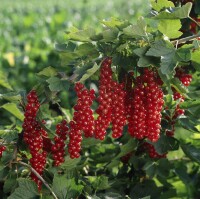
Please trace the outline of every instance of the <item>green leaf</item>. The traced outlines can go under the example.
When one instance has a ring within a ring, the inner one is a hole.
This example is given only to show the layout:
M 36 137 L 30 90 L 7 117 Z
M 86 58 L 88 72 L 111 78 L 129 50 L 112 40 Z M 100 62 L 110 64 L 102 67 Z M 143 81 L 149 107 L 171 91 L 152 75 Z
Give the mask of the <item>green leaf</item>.
M 15 191 L 7 198 L 10 199 L 38 199 L 40 198 L 37 187 L 36 183 L 30 180 L 26 179 L 19 178 L 18 180 L 19 186 L 19 187 L 15 189 Z
M 195 146 L 187 144 L 188 145 L 184 144 L 181 144 L 181 147 L 184 153 L 192 160 L 200 164 L 200 149 L 195 147 Z
M 43 70 L 38 73 L 36 74 L 40 76 L 52 77 L 57 75 L 57 73 L 56 69 L 50 66 L 43 69 Z
M 148 47 L 140 47 L 142 48 L 138 48 L 133 51 L 134 53 L 140 57 L 138 63 L 137 63 L 139 67 L 146 67 L 152 64 L 153 64 L 155 58 L 154 57 L 150 57 L 145 55 L 148 49 Z
M 6 176 L 9 174 L 10 169 L 7 165 L 6 167 L 2 165 L 0 165 L 0 181 L 4 181 Z M 4 152 L 3 151 L 3 153 L 4 153 Z
M 147 52 L 146 55 L 151 56 L 160 57 L 166 55 L 167 55 L 174 52 L 175 54 L 175 50 L 176 50 L 173 45 L 173 43 L 172 45 L 169 41 L 163 40 L 157 40 L 159 41 L 155 41 L 155 42 Z
M 198 125 L 196 124 L 191 120 L 188 118 L 179 118 L 179 120 L 178 121 L 181 126 L 190 131 L 197 132 L 197 128 L 194 126 Z
M 102 190 L 109 189 L 110 187 L 109 183 L 108 182 L 108 177 L 102 175 L 100 176 L 87 176 L 88 179 L 90 183 L 91 183 L 95 190 Z
M 158 30 L 169 38 L 172 39 L 180 37 L 182 34 L 183 33 L 178 30 L 182 27 L 180 26 L 182 26 L 180 20 L 176 19 L 178 20 L 160 20 L 158 26 Z
M 181 103 L 180 102 L 180 106 L 179 104 L 180 108 L 185 109 L 192 108 L 190 107 L 195 107 L 200 105 L 200 100 L 195 100 L 193 101 L 185 101 Z
M 173 52 L 172 50 L 172 52 L 168 54 L 161 57 L 161 72 L 164 74 L 171 74 L 176 66 L 177 64 L 177 60 L 175 58 L 175 51 Z
M 194 65 L 196 70 L 200 71 L 200 58 L 199 60 L 200 54 L 200 50 L 196 50 L 192 52 L 191 55 L 191 61 L 192 61 Z
M 190 2 L 189 2 L 184 5 L 179 9 L 178 9 L 173 13 L 174 17 L 176 17 L 180 19 L 186 18 L 189 17 L 192 7 L 193 4 Z
M 102 32 L 103 40 L 103 41 L 108 42 L 113 42 L 117 37 L 119 32 L 117 28 L 112 28 L 108 29 Z
M 176 50 L 176 57 L 177 61 L 182 62 L 186 62 L 190 61 L 191 57 L 190 49 L 186 48 L 180 48 Z
M 22 121 L 24 120 L 24 116 L 20 110 L 15 103 L 7 103 L 2 106 L 0 107 L 3 108 L 12 114 L 17 118 Z
M 5 180 L 3 188 L 4 192 L 7 193 L 11 192 L 16 186 L 17 184 L 17 182 L 16 178 L 9 178 Z
M 164 8 L 173 7 L 174 7 L 174 3 L 170 1 L 166 0 L 157 0 L 157 2 L 156 2 L 153 0 L 151 0 L 151 4 L 153 9 L 157 11 L 159 11 Z
M 157 153 L 162 154 L 163 154 L 169 151 L 177 150 L 179 148 L 179 144 L 178 140 L 175 139 L 175 138 L 162 135 L 159 140 L 155 143 L 150 143 L 153 144 Z
M 62 90 L 65 90 L 69 88 L 69 81 L 62 79 L 61 79 L 57 77 L 50 77 L 50 78 L 46 80 L 49 84 L 49 89 L 54 92 L 58 92 Z
M 141 17 L 137 20 L 137 24 L 135 25 L 131 25 L 123 29 L 123 33 L 128 36 L 131 37 L 135 38 L 133 37 L 138 36 L 147 36 L 146 30 L 147 26 L 145 21 L 143 17 Z
M 3 94 L 0 94 L 0 99 L 4 99 L 8 101 L 14 102 L 22 100 L 21 99 L 21 95 L 17 93 L 13 92 L 9 93 Z
M 146 163 L 143 168 L 146 172 L 147 175 L 151 178 L 153 178 L 156 172 L 156 166 L 155 162 L 150 161 L 146 162 Z
M 81 78 L 81 79 L 78 81 L 83 82 L 93 75 L 100 67 L 101 66 L 96 64 L 98 63 L 95 63 L 92 68 L 88 69 L 85 73 Z
M 174 69 L 177 64 L 177 60 L 175 58 L 175 54 L 176 50 L 173 45 L 169 42 L 164 40 L 159 40 L 155 42 L 147 52 L 146 55 L 148 56 L 161 57 L 161 72 L 166 75 L 172 73 Z
M 79 45 L 75 51 L 75 52 L 79 57 L 86 56 L 89 58 L 93 59 L 98 57 L 99 55 L 99 53 L 96 48 L 92 43 L 85 43 L 80 45 Z
M 154 17 L 154 19 L 181 19 L 188 18 L 191 10 L 192 8 L 192 4 L 193 3 L 189 2 L 187 3 L 181 7 L 180 8 L 176 8 L 175 7 L 174 12 L 164 11 L 160 12 L 157 16 Z
M 10 142 L 16 140 L 18 137 L 18 132 L 16 130 L 12 130 L 6 129 L 4 130 L 0 130 L 0 135 L 3 140 L 9 143 Z
M 74 27 L 73 27 L 67 32 L 67 36 L 70 40 L 77 41 L 87 42 L 90 41 L 90 36 L 91 38 L 94 34 L 95 36 L 95 31 L 93 29 L 89 28 L 84 30 L 80 30 Z
M 76 168 L 77 164 L 80 162 L 81 158 L 78 158 L 72 159 L 68 156 L 65 157 L 65 162 L 60 166 L 64 169 L 69 170 Z
M 125 144 L 121 146 L 120 147 L 120 151 L 121 149 L 120 153 L 115 157 L 118 158 L 119 158 L 133 151 L 134 149 L 137 145 L 137 144 L 136 140 L 135 140 L 131 138 L 130 138 L 128 142 Z
M 55 193 L 58 197 L 60 199 L 67 199 L 76 198 L 82 192 L 83 186 L 81 185 L 76 185 L 74 178 L 68 179 L 67 180 L 66 176 L 59 175 L 55 175 L 53 181 L 53 183 L 52 188 Z
M 103 20 L 102 23 L 103 24 L 108 27 L 111 28 L 119 28 L 121 31 L 121 29 L 126 27 L 130 24 L 129 23 L 128 21 L 123 21 L 114 17 L 112 17 L 108 20 Z
M 4 87 L 10 90 L 13 90 L 11 86 L 8 82 L 8 80 L 4 72 L 1 70 L 0 73 L 0 86 Z

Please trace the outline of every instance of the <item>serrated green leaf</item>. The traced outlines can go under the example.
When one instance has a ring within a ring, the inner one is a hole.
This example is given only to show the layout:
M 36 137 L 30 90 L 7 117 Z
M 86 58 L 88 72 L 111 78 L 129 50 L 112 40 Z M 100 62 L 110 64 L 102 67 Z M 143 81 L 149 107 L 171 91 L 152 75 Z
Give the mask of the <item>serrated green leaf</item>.
M 158 30 L 169 38 L 172 39 L 180 37 L 182 34 L 183 33 L 178 30 L 182 27 L 180 26 L 182 26 L 180 20 L 176 19 L 178 20 L 173 19 L 175 20 L 160 20 L 158 26 Z
M 164 8 L 174 7 L 174 3 L 170 1 L 166 0 L 157 0 L 157 2 L 156 2 L 153 0 L 151 0 L 151 4 L 153 9 L 157 11 L 159 11 Z
M 19 178 L 18 180 L 19 186 L 19 187 L 15 189 L 15 191 L 7 198 L 10 199 L 38 199 L 40 198 L 37 187 L 36 183 L 30 180 L 26 179 Z
M 93 75 L 100 67 L 101 66 L 96 64 L 98 63 L 95 63 L 92 68 L 88 69 L 85 73 L 81 78 L 81 79 L 78 81 L 83 82 Z
M 0 71 L 0 86 L 1 86 L 10 90 L 13 90 L 11 86 L 8 81 L 7 77 L 3 71 Z
M 190 2 L 189 2 L 184 5 L 179 9 L 178 9 L 173 13 L 174 17 L 176 17 L 180 19 L 186 18 L 189 17 L 192 7 L 193 4 Z
M 176 50 L 173 45 L 173 44 L 170 43 L 170 42 L 163 40 L 159 40 L 155 42 L 147 52 L 146 55 L 151 56 L 159 57 L 173 53 L 175 53 L 175 49 Z
M 184 144 L 181 144 L 181 147 L 184 153 L 192 160 L 200 164 L 200 149 L 195 147 L 195 146 L 187 144 L 188 145 Z
M 57 75 L 57 73 L 56 69 L 50 66 L 43 69 L 43 70 L 38 73 L 36 74 L 40 76 L 52 77 Z
M 55 175 L 53 181 L 53 183 L 52 188 L 55 193 L 59 199 L 67 199 L 76 198 L 82 192 L 83 186 L 81 185 L 76 185 L 74 178 L 68 179 L 67 180 L 66 176 L 59 175 Z
M 193 3 L 189 2 L 187 3 L 181 7 L 180 8 L 176 8 L 175 7 L 174 12 L 164 11 L 160 12 L 157 16 L 154 17 L 154 19 L 181 19 L 188 18 L 191 10 L 192 8 L 192 4 Z
M 15 103 L 7 103 L 2 106 L 0 107 L 3 108 L 12 114 L 17 118 L 22 121 L 24 120 L 24 116 L 20 110 Z
M 135 25 L 131 25 L 123 29 L 123 33 L 128 36 L 131 37 L 135 38 L 133 37 L 138 36 L 147 36 L 146 30 L 147 26 L 145 21 L 143 17 L 141 17 L 137 20 L 137 24 Z
M 163 40 L 159 40 L 155 42 L 147 52 L 146 55 L 148 56 L 161 57 L 161 67 L 160 69 L 163 74 L 168 75 L 173 72 L 174 69 L 177 64 L 177 60 L 175 58 L 176 49 L 174 47 L 170 42 Z

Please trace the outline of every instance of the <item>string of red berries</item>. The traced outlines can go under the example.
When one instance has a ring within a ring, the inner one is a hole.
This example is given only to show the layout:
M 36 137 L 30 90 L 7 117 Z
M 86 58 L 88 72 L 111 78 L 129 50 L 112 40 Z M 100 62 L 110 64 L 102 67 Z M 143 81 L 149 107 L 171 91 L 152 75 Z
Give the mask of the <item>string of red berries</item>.
M 57 124 L 56 127 L 56 136 L 54 138 L 54 143 L 51 148 L 53 160 L 54 160 L 53 164 L 54 166 L 58 166 L 62 164 L 65 160 L 65 141 L 66 141 L 69 129 L 67 125 L 67 121 L 65 120 L 61 121 L 63 122 Z
M 110 124 L 112 120 L 112 74 L 111 65 L 112 61 L 110 57 L 104 59 L 101 65 L 100 71 L 99 90 L 99 96 L 97 99 L 97 103 L 98 101 L 99 105 L 96 111 L 96 112 L 99 116 L 98 117 L 95 121 L 95 138 L 98 139 L 102 140 L 104 139 L 106 134 L 106 130 Z
M 126 118 L 125 103 L 125 95 L 126 93 L 124 89 L 124 83 L 120 84 L 116 82 L 113 82 L 112 85 L 113 90 L 112 99 L 112 137 L 114 138 L 118 138 L 122 136 L 123 128 L 125 126 L 126 122 Z
M 133 91 L 133 95 L 132 106 L 130 113 L 130 117 L 128 123 L 128 130 L 131 136 L 135 137 L 138 139 L 142 139 L 147 137 L 150 141 L 155 142 L 159 139 L 160 131 L 161 127 L 160 122 L 161 124 L 161 113 L 162 107 L 164 103 L 163 97 L 163 93 L 160 87 L 161 82 L 158 78 L 156 73 L 148 69 L 144 69 L 143 74 L 142 74 L 136 78 L 135 86 Z
M 24 131 L 24 136 L 23 138 L 25 142 L 28 146 L 31 154 L 32 156 L 29 161 L 30 161 L 31 166 L 41 175 L 42 175 L 46 162 L 47 151 L 43 151 L 43 143 L 42 132 L 44 132 L 39 123 L 36 119 L 37 112 L 40 106 L 37 95 L 35 90 L 32 90 L 27 96 L 27 102 L 28 102 L 25 108 L 25 112 L 24 114 L 25 118 L 22 126 Z M 41 189 L 41 185 L 42 183 L 37 177 L 34 173 L 31 173 L 31 179 L 35 181 L 37 185 L 39 190 Z
M 2 145 L 0 147 L 0 158 L 1 158 L 3 153 L 6 149 L 6 146 Z
M 74 107 L 75 113 L 74 111 L 73 121 L 70 122 L 69 142 L 68 147 L 68 151 L 70 155 L 71 158 L 77 158 L 80 156 L 81 146 L 82 136 L 82 132 L 84 132 L 84 136 L 87 137 L 92 137 L 94 133 L 95 126 L 95 122 L 93 114 L 93 110 L 91 108 L 92 103 L 95 98 L 95 93 L 93 89 L 91 90 L 87 90 L 84 86 L 84 85 L 78 82 L 75 86 L 75 90 L 77 94 L 78 98 L 77 103 Z

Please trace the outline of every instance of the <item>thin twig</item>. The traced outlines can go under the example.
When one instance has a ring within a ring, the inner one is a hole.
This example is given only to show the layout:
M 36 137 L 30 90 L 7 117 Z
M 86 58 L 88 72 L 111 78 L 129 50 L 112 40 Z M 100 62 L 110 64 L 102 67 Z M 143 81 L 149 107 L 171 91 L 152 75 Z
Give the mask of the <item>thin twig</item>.
M 196 24 L 196 25 L 200 27 L 200 24 L 195 20 L 191 17 L 188 18 Z
M 171 41 L 172 44 L 175 45 L 182 43 L 186 43 L 185 42 L 193 40 L 199 37 L 200 37 L 200 33 L 198 33 L 198 34 L 190 36 L 176 40 Z
M 43 182 L 43 183 L 51 193 L 54 199 L 58 199 L 58 198 L 49 185 L 41 176 L 36 170 L 29 165 L 23 162 L 19 161 L 13 163 L 17 163 L 20 164 L 30 169 L 32 173 L 34 173 L 37 178 Z

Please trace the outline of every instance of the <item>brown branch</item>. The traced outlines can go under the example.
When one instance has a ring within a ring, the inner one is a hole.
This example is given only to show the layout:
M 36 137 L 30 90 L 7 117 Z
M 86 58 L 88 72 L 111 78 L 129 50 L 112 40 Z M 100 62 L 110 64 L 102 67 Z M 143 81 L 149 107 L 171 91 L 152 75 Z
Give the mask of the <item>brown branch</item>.
M 20 164 L 30 169 L 32 173 L 34 173 L 37 178 L 42 181 L 42 182 L 51 193 L 54 199 L 58 199 L 58 198 L 49 185 L 42 177 L 36 170 L 29 165 L 23 162 L 19 161 L 15 162 L 12 163 L 15 163 Z
M 176 40 L 171 41 L 171 42 L 173 45 L 177 45 L 182 43 L 186 43 L 185 42 L 193 40 L 199 37 L 200 37 L 200 33 L 197 34 L 183 38 Z

